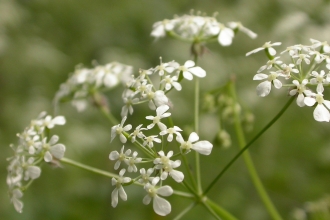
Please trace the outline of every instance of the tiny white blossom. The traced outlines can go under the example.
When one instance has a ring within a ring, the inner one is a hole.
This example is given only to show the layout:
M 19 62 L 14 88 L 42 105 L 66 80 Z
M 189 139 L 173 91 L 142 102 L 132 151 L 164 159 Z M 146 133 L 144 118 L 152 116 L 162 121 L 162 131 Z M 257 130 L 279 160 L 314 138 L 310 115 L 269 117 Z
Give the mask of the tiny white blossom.
M 314 39 L 310 39 L 310 41 L 311 41 L 313 45 L 312 46 L 314 49 L 318 47 L 322 46 L 322 48 L 323 52 L 328 53 L 330 52 L 330 47 L 328 43 L 326 42 L 328 41 L 322 42 Z
M 235 35 L 233 30 L 230 28 L 225 27 L 223 24 L 220 24 L 220 32 L 218 36 L 218 43 L 219 41 L 220 45 L 225 46 L 230 46 Z
M 65 147 L 63 144 L 55 144 L 58 142 L 59 138 L 57 135 L 53 135 L 47 144 L 47 138 L 44 138 L 43 141 L 43 146 L 42 146 L 46 151 L 44 155 L 44 160 L 47 162 L 51 162 L 53 159 L 53 157 L 59 159 L 63 158 L 66 148 Z
M 261 73 L 256 74 L 253 78 L 253 80 L 265 80 L 265 81 L 259 84 L 256 89 L 259 96 L 263 97 L 267 96 L 270 92 L 272 83 L 274 84 L 274 87 L 278 89 L 282 87 L 282 83 L 277 78 L 280 74 L 276 72 L 272 72 L 268 75 Z
M 150 177 L 150 176 L 154 171 L 154 169 L 153 168 L 149 168 L 146 172 L 145 168 L 141 168 L 140 170 L 141 178 L 137 181 L 140 183 L 144 185 L 146 185 L 146 184 L 151 182 L 154 178 L 155 177 Z
M 127 195 L 123 188 L 122 184 L 127 183 L 129 183 L 131 180 L 131 178 L 122 176 L 124 175 L 126 170 L 124 169 L 122 169 L 119 174 L 119 176 L 116 180 L 116 178 L 112 178 L 112 185 L 115 185 L 115 189 L 113 191 L 111 195 L 112 201 L 112 203 L 111 203 L 113 207 L 116 207 L 118 203 L 118 195 L 124 201 L 128 200 L 127 199 Z
M 276 50 L 272 47 L 274 46 L 278 46 L 282 44 L 281 42 L 270 43 L 272 42 L 270 41 L 268 42 L 267 42 L 261 47 L 255 49 L 247 53 L 246 52 L 246 56 L 248 56 L 254 53 L 256 53 L 262 50 L 268 50 L 269 54 L 272 56 L 276 55 Z
M 144 137 L 144 139 L 143 146 L 148 145 L 151 149 L 154 145 L 153 142 L 160 143 L 161 143 L 161 139 L 157 138 L 157 135 L 152 135 L 150 136 Z
M 277 71 L 279 72 L 283 75 L 280 75 L 284 77 L 287 79 L 291 77 L 291 73 L 299 73 L 299 70 L 295 68 L 294 69 L 295 65 L 293 64 L 288 64 L 290 65 L 284 64 L 281 65 L 282 70 Z
M 136 127 L 134 131 L 130 134 L 132 144 L 133 143 L 136 141 L 136 137 L 141 138 L 141 139 L 145 137 L 145 136 L 142 132 L 142 130 L 147 130 L 146 128 L 142 128 L 141 129 L 142 125 L 141 123 L 140 125 Z
M 131 150 L 129 149 L 125 151 L 125 154 L 124 151 L 124 146 L 122 146 L 120 153 L 117 151 L 112 151 L 109 155 L 109 159 L 112 160 L 117 160 L 114 166 L 114 168 L 116 171 L 119 167 L 122 161 L 126 161 L 124 160 L 131 154 Z
M 122 118 L 121 124 L 119 124 L 117 125 L 112 127 L 111 132 L 111 143 L 117 134 L 118 136 L 119 134 L 120 140 L 122 143 L 126 143 L 127 141 L 127 139 L 123 133 L 123 132 L 127 132 L 127 131 L 131 130 L 132 126 L 132 125 L 129 124 L 123 127 L 124 124 L 127 118 L 126 116 Z
M 330 101 L 326 100 L 323 99 L 323 94 L 319 93 L 317 94 L 312 94 L 312 96 L 310 97 L 305 97 L 304 101 L 307 106 L 313 106 L 317 101 L 317 105 L 313 113 L 314 119 L 321 122 L 323 121 L 328 122 L 330 121 L 330 114 L 328 109 L 330 109 Z
M 17 212 L 22 213 L 23 206 L 23 202 L 19 200 L 22 198 L 23 194 L 21 190 L 16 188 L 17 189 L 14 189 L 11 193 L 11 202 L 13 203 L 14 207 Z
M 121 117 L 126 117 L 129 112 L 131 116 L 132 115 L 134 111 L 133 106 L 134 104 L 138 103 L 139 99 L 138 98 L 134 98 L 131 96 L 127 97 L 123 97 L 123 101 L 125 105 L 122 108 L 121 113 Z
M 170 63 L 162 63 L 162 59 L 160 56 L 160 65 L 157 66 L 154 70 L 155 74 L 156 73 L 158 72 L 159 76 L 162 76 L 166 73 L 164 72 L 171 73 L 175 70 L 175 69 L 173 65 L 170 65 Z
M 266 69 L 270 69 L 275 65 L 279 65 L 283 62 L 277 59 L 281 58 L 279 57 L 275 57 L 274 59 L 267 61 L 267 64 L 263 66 L 261 66 L 257 72 L 259 73 Z
M 178 70 L 183 72 L 183 77 L 187 79 L 188 80 L 192 80 L 194 75 L 198 77 L 202 78 L 206 76 L 206 72 L 201 67 L 195 66 L 195 62 L 190 60 L 187 60 L 184 65 L 179 67 Z
M 164 135 L 168 134 L 167 141 L 170 142 L 173 140 L 173 137 L 175 133 L 178 136 L 182 136 L 180 135 L 182 134 L 178 133 L 182 131 L 179 127 L 175 126 L 170 128 L 165 129 L 160 132 L 160 135 Z
M 166 200 L 158 196 L 158 195 L 165 196 L 169 196 L 173 194 L 173 189 L 169 186 L 162 186 L 158 188 L 157 189 L 156 185 L 159 181 L 159 177 L 155 177 L 152 181 L 152 183 L 147 183 L 144 187 L 148 194 L 143 198 L 143 202 L 146 206 L 147 205 L 153 200 L 153 208 L 155 212 L 159 215 L 164 216 L 168 215 L 171 211 L 171 204 Z
M 176 140 L 181 144 L 180 149 L 185 153 L 187 153 L 191 151 L 191 149 L 196 151 L 201 154 L 205 155 L 209 155 L 211 153 L 213 146 L 209 141 L 197 141 L 199 140 L 199 136 L 194 132 L 192 132 L 189 136 L 188 140 L 186 142 L 181 135 L 176 137 Z
M 155 167 L 156 169 L 160 169 L 162 170 L 161 175 L 161 179 L 164 180 L 170 175 L 176 182 L 182 182 L 184 178 L 184 174 L 180 171 L 174 170 L 174 168 L 176 168 L 180 166 L 181 165 L 181 161 L 179 160 L 173 161 L 169 159 L 173 156 L 173 151 L 169 151 L 165 157 L 165 153 L 162 151 L 158 152 L 158 153 L 160 157 L 155 159 L 154 161 Z
M 231 28 L 235 30 L 236 29 L 237 29 L 242 32 L 249 36 L 250 38 L 255 39 L 257 36 L 258 35 L 249 29 L 245 27 L 240 23 L 242 22 L 230 22 L 229 21 L 228 26 Z
M 125 162 L 128 166 L 127 170 L 129 171 L 127 172 L 137 172 L 137 168 L 135 164 L 140 163 L 142 160 L 142 158 L 137 158 L 138 153 L 135 151 L 134 153 L 133 151 L 132 157 L 126 157 L 124 160 Z
M 166 112 L 169 108 L 169 106 L 167 105 L 161 105 L 163 106 L 159 106 L 156 110 L 156 116 L 146 116 L 146 119 L 154 121 L 149 125 L 146 127 L 149 129 L 153 128 L 156 123 L 160 129 L 161 130 L 162 130 L 166 129 L 166 125 L 164 124 L 160 121 L 162 118 L 168 117 L 172 114 L 168 112 Z
M 177 83 L 178 79 L 178 76 L 172 76 L 172 77 L 168 75 L 160 82 L 163 84 L 165 84 L 165 90 L 169 90 L 173 87 L 172 86 L 178 91 L 180 91 L 182 88 L 181 84 L 178 81 Z
M 308 81 L 309 80 L 305 79 L 301 82 L 301 85 L 297 80 L 293 80 L 293 84 L 296 85 L 297 88 L 295 89 L 293 89 L 288 93 L 292 96 L 296 95 L 298 93 L 297 99 L 296 101 L 297 105 L 301 107 L 305 106 L 304 100 L 305 98 L 304 94 L 308 96 L 312 95 L 311 94 L 311 91 L 306 88 Z
M 325 74 L 324 70 L 321 70 L 320 73 L 315 72 L 317 71 L 312 71 L 311 75 L 316 78 L 312 78 L 310 81 L 310 83 L 315 85 L 316 83 L 317 85 L 317 89 L 316 89 L 318 93 L 323 93 L 324 89 L 323 84 L 327 84 L 327 82 L 325 78 L 326 77 Z

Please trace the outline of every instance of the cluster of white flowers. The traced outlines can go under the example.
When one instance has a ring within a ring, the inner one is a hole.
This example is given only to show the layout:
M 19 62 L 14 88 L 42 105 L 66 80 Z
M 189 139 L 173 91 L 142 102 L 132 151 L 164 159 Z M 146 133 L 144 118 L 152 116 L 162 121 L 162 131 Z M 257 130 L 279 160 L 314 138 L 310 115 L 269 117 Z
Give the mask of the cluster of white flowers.
M 191 14 L 189 15 L 177 16 L 172 19 L 165 19 L 165 20 L 156 22 L 153 26 L 153 29 L 151 33 L 151 36 L 158 38 L 168 35 L 179 38 L 185 41 L 192 42 L 206 42 L 215 39 L 223 46 L 227 46 L 231 45 L 233 39 L 236 31 L 241 31 L 247 35 L 252 38 L 256 38 L 257 34 L 243 26 L 240 22 L 228 22 L 228 27 L 221 23 L 216 20 L 215 16 L 211 17 L 207 16 L 201 16 L 199 12 L 197 15 Z
M 205 77 L 206 73 L 201 67 L 197 67 L 193 61 L 187 60 L 184 65 L 180 65 L 174 61 L 163 63 L 161 59 L 161 63 L 157 67 L 139 71 L 140 75 L 136 78 L 132 76 L 131 80 L 127 82 L 127 86 L 123 94 L 123 99 L 125 104 L 122 110 L 122 119 L 121 123 L 112 127 L 111 132 L 111 142 L 117 135 L 121 143 L 125 144 L 129 141 L 140 149 L 147 157 L 143 158 L 138 156 L 138 152 L 127 149 L 126 151 L 123 145 L 120 151 L 112 151 L 109 156 L 110 160 L 116 161 L 113 168 L 117 170 L 122 166 L 126 167 L 119 169 L 119 177 L 111 179 L 115 188 L 112 194 L 112 206 L 116 207 L 118 203 L 118 197 L 125 201 L 128 199 L 123 186 L 129 185 L 136 182 L 143 186 L 147 193 L 143 200 L 143 204 L 149 204 L 153 199 L 153 208 L 156 213 L 163 216 L 171 213 L 171 206 L 169 202 L 159 196 L 170 196 L 173 192 L 172 187 L 167 185 L 162 186 L 162 182 L 169 176 L 175 181 L 179 183 L 184 180 L 184 173 L 178 170 L 182 161 L 172 159 L 182 154 L 184 155 L 188 153 L 192 150 L 204 155 L 208 155 L 211 153 L 213 146 L 209 141 L 199 141 L 199 136 L 193 131 L 186 142 L 181 135 L 182 129 L 174 125 L 168 126 L 163 120 L 171 116 L 169 102 L 169 98 L 165 95 L 173 88 L 180 91 L 183 87 L 179 84 L 180 79 L 184 79 L 192 80 L 194 75 L 200 77 Z M 128 113 L 133 114 L 133 104 L 148 103 L 149 108 L 155 112 L 155 116 L 151 115 L 145 117 L 149 122 L 147 126 L 139 125 L 134 129 L 131 124 L 125 125 Z M 155 85 L 150 79 L 153 74 L 160 77 L 159 85 Z M 127 170 L 129 174 L 137 173 L 139 169 L 139 176 L 133 178 L 123 176 Z M 178 151 L 175 155 L 172 149 L 165 152 L 164 146 L 170 147 L 170 143 Z M 145 167 L 137 169 L 139 165 L 149 165 L 149 169 Z M 151 135 L 145 134 L 157 130 Z M 161 138 L 161 136 L 167 136 L 167 138 Z
M 311 38 L 311 45 L 294 45 L 289 47 L 280 53 L 280 56 L 276 56 L 276 50 L 272 47 L 281 45 L 280 42 L 273 43 L 267 42 L 261 47 L 254 50 L 246 54 L 247 56 L 258 51 L 265 50 L 267 55 L 270 59 L 266 64 L 260 67 L 253 79 L 254 80 L 264 80 L 257 87 L 257 94 L 262 97 L 266 96 L 270 93 L 272 86 L 278 89 L 285 87 L 291 88 L 289 92 L 290 96 L 297 96 L 296 102 L 299 107 L 316 105 L 313 115 L 316 121 L 330 122 L 330 115 L 329 111 L 330 107 L 330 101 L 324 99 L 323 95 L 324 87 L 329 85 L 330 81 L 330 45 L 326 42 L 321 42 Z M 280 57 L 285 54 L 289 56 L 290 60 L 290 63 L 285 63 Z M 278 79 L 291 80 L 292 84 L 284 84 Z M 269 74 L 261 73 L 268 70 Z M 314 91 L 308 87 L 315 87 Z
M 182 65 L 174 61 L 163 63 L 160 57 L 160 65 L 150 69 L 146 70 L 140 69 L 138 78 L 133 76 L 128 80 L 126 84 L 126 88 L 122 95 L 123 100 L 125 104 L 122 108 L 121 115 L 122 117 L 127 116 L 128 113 L 133 114 L 133 105 L 148 102 L 149 109 L 153 110 L 162 105 L 169 105 L 169 100 L 165 93 L 167 93 L 174 88 L 175 90 L 180 91 L 182 88 L 180 81 L 184 78 L 188 80 L 192 80 L 194 75 L 201 78 L 206 76 L 206 72 L 201 67 L 195 66 L 194 61 L 188 60 Z M 158 75 L 160 78 L 160 84 L 156 85 L 151 82 L 151 75 Z M 162 113 L 157 111 L 157 118 L 161 117 Z M 149 126 L 153 126 L 154 124 Z
M 58 135 L 49 136 L 49 129 L 53 129 L 55 125 L 64 125 L 66 121 L 63 116 L 57 116 L 54 118 L 51 116 L 46 114 L 46 112 L 42 112 L 37 119 L 31 121 L 30 125 L 21 133 L 17 135 L 19 139 L 19 144 L 16 146 L 11 144 L 11 147 L 14 151 L 14 156 L 8 159 L 9 162 L 7 180 L 11 201 L 17 211 L 21 213 L 23 208 L 23 202 L 20 200 L 23 195 L 23 191 L 27 189 L 31 182 L 39 177 L 41 173 L 40 165 L 43 161 L 56 164 L 57 161 L 63 157 L 66 149 L 63 144 L 58 143 L 59 139 Z
M 104 91 L 108 90 L 117 86 L 120 82 L 125 83 L 131 75 L 133 68 L 130 66 L 116 62 L 112 62 L 102 66 L 102 65 L 94 66 L 96 67 L 90 69 L 79 66 L 75 71 L 68 79 L 65 83 L 61 84 L 59 90 L 55 96 L 55 103 L 68 100 L 71 101 L 72 105 L 76 107 L 78 111 L 83 111 L 87 106 L 88 102 L 86 99 L 90 95 L 98 91 Z

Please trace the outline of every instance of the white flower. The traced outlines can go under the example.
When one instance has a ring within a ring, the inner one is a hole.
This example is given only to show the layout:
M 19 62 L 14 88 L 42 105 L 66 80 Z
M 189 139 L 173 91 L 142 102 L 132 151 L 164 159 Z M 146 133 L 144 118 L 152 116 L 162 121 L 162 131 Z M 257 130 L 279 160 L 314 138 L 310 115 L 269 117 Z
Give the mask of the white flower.
M 242 32 L 248 35 L 250 38 L 255 39 L 257 36 L 258 35 L 249 29 L 245 27 L 239 22 L 230 22 L 229 21 L 228 26 L 231 28 L 235 30 L 236 29 L 237 29 Z
M 56 116 L 55 118 L 51 118 L 53 117 L 49 115 L 48 116 L 47 115 L 43 121 L 42 119 L 42 126 L 44 126 L 48 128 L 48 129 L 52 129 L 55 125 L 64 125 L 66 122 L 65 118 L 62 116 Z
M 139 101 L 139 99 L 137 98 L 133 98 L 133 96 L 128 96 L 130 97 L 123 97 L 123 101 L 125 105 L 122 108 L 121 113 L 121 117 L 123 117 L 127 116 L 127 115 L 129 111 L 130 115 L 132 115 L 134 111 L 133 107 L 131 107 Z
M 317 101 L 317 105 L 313 113 L 314 119 L 321 122 L 323 121 L 328 122 L 330 121 L 330 114 L 328 109 L 330 109 L 330 101 L 326 100 L 323 99 L 323 94 L 319 93 L 318 94 L 314 94 L 310 97 L 305 97 L 304 101 L 307 106 L 313 106 Z
M 284 76 L 287 79 L 291 77 L 291 73 L 299 73 L 299 70 L 294 68 L 292 68 L 296 66 L 293 64 L 285 65 L 287 64 L 282 64 L 281 66 L 282 70 L 277 71 L 283 74 L 280 76 Z
M 218 42 L 223 46 L 230 46 L 232 42 L 232 38 L 233 40 L 235 33 L 234 35 L 234 31 L 230 28 L 225 27 L 224 25 L 220 24 L 220 32 L 218 36 Z
M 173 87 L 172 86 L 178 91 L 180 91 L 182 88 L 181 84 L 177 82 L 178 80 L 178 76 L 174 76 L 172 77 L 168 75 L 160 82 L 164 84 L 165 84 L 165 90 L 169 90 Z
M 64 155 L 66 149 L 64 145 L 62 144 L 55 144 L 58 142 L 59 138 L 57 135 L 53 135 L 47 144 L 46 140 L 47 142 L 47 138 L 44 138 L 43 141 L 43 146 L 42 144 L 43 149 L 45 149 L 44 159 L 46 162 L 50 162 L 53 160 L 53 156 L 54 157 L 58 159 L 62 159 Z
M 13 203 L 14 207 L 17 212 L 22 213 L 23 206 L 23 202 L 19 200 L 22 198 L 23 194 L 21 190 L 17 188 L 15 189 L 11 192 L 11 202 Z
M 153 146 L 153 142 L 160 143 L 161 143 L 161 141 L 158 137 L 157 139 L 157 135 L 153 135 L 145 137 L 144 138 L 143 146 L 148 145 L 151 149 Z
M 274 59 L 267 61 L 267 64 L 263 66 L 261 66 L 257 72 L 259 73 L 266 69 L 270 69 L 275 65 L 279 65 L 283 62 L 277 59 L 281 58 L 279 57 L 275 57 Z
M 330 52 L 330 47 L 328 43 L 326 42 L 328 41 L 323 42 L 317 41 L 319 40 L 311 39 L 309 40 L 312 42 L 313 46 L 312 46 L 314 49 L 320 46 L 324 46 L 322 48 L 323 52 L 328 53 Z
M 181 161 L 179 160 L 174 161 L 170 160 L 170 157 L 173 156 L 173 151 L 169 151 L 166 157 L 163 151 L 158 152 L 158 153 L 160 157 L 155 159 L 154 161 L 155 167 L 156 169 L 160 169 L 162 170 L 161 175 L 161 179 L 164 180 L 170 175 L 176 182 L 182 182 L 184 178 L 184 174 L 180 171 L 174 170 L 174 168 L 176 168 L 180 166 L 181 165 Z
M 112 127 L 111 132 L 111 143 L 117 134 L 118 135 L 120 136 L 120 140 L 122 143 L 126 143 L 127 141 L 127 139 L 123 133 L 124 132 L 125 132 L 129 131 L 132 127 L 133 126 L 129 124 L 123 127 L 124 124 L 127 118 L 126 116 L 122 118 L 121 124 L 119 124 L 117 125 Z
M 140 183 L 144 185 L 146 185 L 146 184 L 151 182 L 154 178 L 155 177 L 150 177 L 150 176 L 154 171 L 154 169 L 153 168 L 149 168 L 146 172 L 145 168 L 141 168 L 143 169 L 140 169 L 141 178 L 137 181 Z
M 305 61 L 305 63 L 309 65 L 310 63 L 310 55 L 306 54 L 304 54 L 300 53 L 302 54 L 293 55 L 292 58 L 299 58 L 296 60 L 296 64 L 299 65 L 300 65 L 303 60 Z
M 267 42 L 261 47 L 255 49 L 247 53 L 246 52 L 246 56 L 248 56 L 254 53 L 256 53 L 262 50 L 268 50 L 269 54 L 272 56 L 276 55 L 276 50 L 272 47 L 274 46 L 278 46 L 282 44 L 281 42 L 270 43 L 272 42 L 270 41 L 268 42 Z
M 165 20 L 154 23 L 152 33 L 151 31 L 151 36 L 155 37 L 156 38 L 164 37 L 165 36 L 167 31 L 171 31 L 174 27 L 175 22 L 173 21 L 175 20 L 169 20 L 165 19 Z
M 35 158 L 31 157 L 25 162 L 25 158 L 26 157 L 22 156 L 22 163 L 21 165 L 24 170 L 25 170 L 24 175 L 24 180 L 27 181 L 31 179 L 36 179 L 40 177 L 41 171 L 40 167 L 33 165 L 34 159 Z
M 152 181 L 152 183 L 147 183 L 144 187 L 148 194 L 143 198 L 143 204 L 148 205 L 151 201 L 153 198 L 153 208 L 155 212 L 159 215 L 164 216 L 168 215 L 171 211 L 171 204 L 166 200 L 158 196 L 158 195 L 165 196 L 169 196 L 173 194 L 173 189 L 169 186 L 162 186 L 158 188 L 157 189 L 156 185 L 159 181 L 159 177 L 155 177 Z
M 259 96 L 263 97 L 267 96 L 270 92 L 272 83 L 274 84 L 274 87 L 278 89 L 282 87 L 282 83 L 276 78 L 281 74 L 279 74 L 276 72 L 272 72 L 268 75 L 261 73 L 256 74 L 253 78 L 253 80 L 262 80 L 266 79 L 266 80 L 258 85 L 256 89 Z
M 147 94 L 143 97 L 146 97 L 149 101 L 148 105 L 151 110 L 155 110 L 156 108 L 157 107 L 163 105 L 167 105 L 169 101 L 168 100 L 167 96 L 165 95 L 164 91 L 160 90 L 157 90 L 155 93 L 152 89 L 152 85 L 150 85 L 150 87 L 146 93 Z
M 323 69 L 322 71 L 321 69 L 320 74 L 315 71 L 312 71 L 311 75 L 315 77 L 316 78 L 312 78 L 310 81 L 311 84 L 317 84 L 317 89 L 316 89 L 318 93 L 323 93 L 324 89 L 323 84 L 326 84 L 327 83 L 324 77 L 325 77 L 325 73 Z
M 160 56 L 160 65 L 157 66 L 154 70 L 155 74 L 156 73 L 158 72 L 159 76 L 162 76 L 166 73 L 164 72 L 171 73 L 175 70 L 175 68 L 172 64 L 171 66 L 170 63 L 162 63 L 162 59 Z
M 109 155 L 109 159 L 112 160 L 117 160 L 114 166 L 114 168 L 116 171 L 119 167 L 122 161 L 126 161 L 124 160 L 131 154 L 131 150 L 129 149 L 125 151 L 125 154 L 124 151 L 124 146 L 122 146 L 120 153 L 116 151 L 112 151 Z
M 146 128 L 142 128 L 141 129 L 142 125 L 141 123 L 140 125 L 136 127 L 134 131 L 130 134 L 132 144 L 133 143 L 136 141 L 136 137 L 141 138 L 141 139 L 145 137 L 145 136 L 142 132 L 142 130 L 147 130 Z
M 168 134 L 167 141 L 170 142 L 173 140 L 173 135 L 176 134 L 178 136 L 182 136 L 180 135 L 182 134 L 178 133 L 182 131 L 179 127 L 175 126 L 174 127 L 162 130 L 160 133 L 160 135 L 164 135 Z
M 164 124 L 160 121 L 162 118 L 168 117 L 172 114 L 168 112 L 166 112 L 169 108 L 169 106 L 167 105 L 161 105 L 163 106 L 159 106 L 156 110 L 156 116 L 146 116 L 146 119 L 154 121 L 149 125 L 146 127 L 149 129 L 153 128 L 156 123 L 161 130 L 162 130 L 166 129 L 166 125 Z
M 125 162 L 128 166 L 128 172 L 137 172 L 137 168 L 135 164 L 138 163 L 140 163 L 142 160 L 142 158 L 137 158 L 138 153 L 135 151 L 134 153 L 133 151 L 132 157 L 128 158 L 126 157 L 124 160 Z
M 124 183 L 129 183 L 131 180 L 131 178 L 127 177 L 123 177 L 124 174 L 126 170 L 124 169 L 122 169 L 119 174 L 119 176 L 116 180 L 116 178 L 112 178 L 112 185 L 114 185 L 116 186 L 111 195 L 112 201 L 112 203 L 111 203 L 113 207 L 116 207 L 118 203 L 118 194 L 122 200 L 125 201 L 127 200 L 127 195 L 122 185 Z
M 191 151 L 192 148 L 194 150 L 201 154 L 205 155 L 209 155 L 211 153 L 213 146 L 209 141 L 197 141 L 199 140 L 199 136 L 194 132 L 192 132 L 189 136 L 188 141 L 184 141 L 184 140 L 181 135 L 176 137 L 176 140 L 181 144 L 180 149 L 185 153 L 187 153 Z
M 206 76 L 206 72 L 202 68 L 197 66 L 195 68 L 195 62 L 190 60 L 187 60 L 184 65 L 179 67 L 178 70 L 183 72 L 183 77 L 187 79 L 188 80 L 192 80 L 193 78 L 193 74 L 198 77 L 202 78 Z
M 307 90 L 306 86 L 308 82 L 308 80 L 306 79 L 304 79 L 301 84 L 296 80 L 293 80 L 293 84 L 296 85 L 297 88 L 295 89 L 293 89 L 288 93 L 292 96 L 296 95 L 298 92 L 298 96 L 296 101 L 298 106 L 302 107 L 305 106 L 304 100 L 305 98 L 304 94 L 308 96 L 312 95 L 310 90 Z

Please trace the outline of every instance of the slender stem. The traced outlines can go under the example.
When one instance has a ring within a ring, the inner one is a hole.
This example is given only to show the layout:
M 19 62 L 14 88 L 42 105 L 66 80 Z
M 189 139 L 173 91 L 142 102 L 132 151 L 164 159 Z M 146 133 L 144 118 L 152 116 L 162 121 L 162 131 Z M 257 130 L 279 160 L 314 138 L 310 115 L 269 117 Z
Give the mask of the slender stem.
M 270 198 L 264 186 L 263 185 L 257 172 L 251 156 L 247 149 L 246 151 L 243 155 L 244 160 L 248 170 L 253 183 L 259 195 L 267 210 L 271 216 L 274 220 L 278 220 L 282 219 L 276 208 Z M 240 148 L 243 149 L 246 144 L 246 141 L 240 118 L 240 112 L 235 110 L 234 112 L 235 124 L 235 128 Z M 233 103 L 238 103 L 237 100 L 236 91 L 235 86 L 233 81 L 229 85 L 231 94 L 233 98 L 236 101 Z
M 194 207 L 198 204 L 195 202 L 192 203 L 178 214 L 173 220 L 178 220 L 180 219 Z
M 199 83 L 199 79 L 197 78 L 195 78 L 195 97 L 194 116 L 194 124 L 195 132 L 198 133 L 199 131 L 199 87 L 200 89 Z M 198 152 L 195 152 L 196 175 L 197 183 L 197 190 L 198 194 L 202 194 L 201 178 L 200 165 L 200 157 Z M 198 55 L 196 52 L 194 55 L 194 60 L 196 66 L 197 64 Z
M 187 159 L 185 155 L 181 154 L 183 162 L 185 166 L 188 173 L 189 178 L 192 183 L 194 188 L 196 189 L 196 183 L 193 177 L 192 171 L 191 170 L 187 161 Z
M 237 218 L 232 215 L 224 209 L 212 201 L 208 198 L 206 198 L 206 201 L 202 204 L 207 205 L 208 209 L 210 209 L 224 220 L 237 220 Z
M 293 101 L 295 98 L 296 97 L 291 97 L 288 101 L 275 117 L 255 136 L 249 143 L 245 145 L 245 147 L 240 150 L 229 162 L 223 169 L 216 177 L 206 189 L 204 192 L 204 195 L 206 195 L 210 190 L 222 176 L 231 166 L 252 144 L 266 131 L 278 120 L 290 105 Z
M 117 178 L 120 177 L 116 174 L 115 174 L 102 170 L 86 165 L 72 160 L 67 158 L 62 158 L 61 161 L 63 163 L 71 165 L 88 171 L 104 176 L 111 178 Z

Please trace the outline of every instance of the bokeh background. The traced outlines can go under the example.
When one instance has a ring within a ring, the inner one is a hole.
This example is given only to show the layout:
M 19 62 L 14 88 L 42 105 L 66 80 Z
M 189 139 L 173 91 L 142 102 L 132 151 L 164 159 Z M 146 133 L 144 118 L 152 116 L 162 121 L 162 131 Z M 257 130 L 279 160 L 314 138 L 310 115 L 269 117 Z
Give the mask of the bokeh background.
M 236 35 L 232 46 L 225 48 L 216 43 L 208 44 L 209 52 L 202 57 L 199 63 L 207 72 L 208 76 L 201 81 L 203 92 L 223 84 L 234 74 L 236 76 L 239 99 L 255 116 L 254 128 L 247 136 L 248 141 L 275 115 L 288 99 L 287 91 L 274 91 L 266 98 L 259 98 L 255 92 L 256 82 L 251 81 L 253 76 L 266 59 L 262 52 L 246 58 L 245 53 L 260 46 L 266 41 L 283 42 L 282 49 L 295 44 L 309 44 L 310 37 L 325 42 L 330 37 L 330 3 L 325 0 L 221 0 L 217 1 L 207 0 L 165 0 L 116 1 L 110 0 L 58 0 L 54 1 L 40 0 L 0 0 L 0 140 L 1 146 L 0 171 L 0 219 L 27 219 L 31 220 L 52 219 L 172 219 L 189 203 L 185 198 L 169 197 L 173 211 L 167 218 L 155 215 L 151 206 L 142 205 L 144 192 L 135 186 L 127 187 L 128 202 L 119 201 L 118 208 L 111 208 L 111 180 L 70 166 L 58 169 L 43 165 L 42 174 L 23 195 L 24 209 L 22 214 L 17 214 L 9 201 L 6 182 L 7 158 L 13 154 L 8 144 L 17 142 L 16 133 L 20 132 L 42 111 L 53 112 L 52 100 L 61 83 L 65 81 L 78 63 L 90 67 L 93 59 L 101 64 L 116 61 L 132 65 L 136 74 L 139 68 L 146 69 L 158 65 L 160 56 L 166 61 L 175 60 L 181 63 L 192 58 L 189 52 L 189 45 L 172 39 L 162 39 L 155 41 L 150 36 L 152 24 L 159 20 L 189 13 L 191 8 L 211 15 L 217 11 L 219 22 L 240 21 L 259 35 L 254 41 L 243 34 Z M 289 219 L 294 209 L 303 207 L 305 202 L 318 200 L 330 193 L 330 124 L 316 122 L 312 115 L 313 108 L 300 108 L 293 104 L 279 121 L 260 138 L 250 149 L 251 154 L 263 182 L 275 204 L 285 219 Z M 112 170 L 113 164 L 108 158 L 109 152 L 122 146 L 119 142 L 110 143 L 110 126 L 92 105 L 85 112 L 79 113 L 69 104 L 62 104 L 59 113 L 67 117 L 67 125 L 55 129 L 68 149 L 65 156 L 105 170 Z M 270 219 L 252 184 L 242 159 L 239 159 L 209 193 L 210 197 L 240 219 L 266 220 Z M 211 156 L 202 158 L 203 185 L 206 186 L 238 150 L 236 139 L 233 133 L 231 148 L 225 149 L 215 146 Z M 191 124 L 193 100 L 189 94 L 191 90 L 188 82 L 181 93 L 176 93 L 171 97 L 176 109 L 172 113 L 179 125 Z M 217 131 L 216 114 L 203 114 L 200 135 L 203 139 L 213 140 Z M 121 87 L 108 93 L 113 114 L 119 117 L 122 104 L 120 99 Z M 203 207 L 198 206 L 182 219 L 214 219 Z M 143 111 L 138 109 L 134 118 L 144 117 Z

